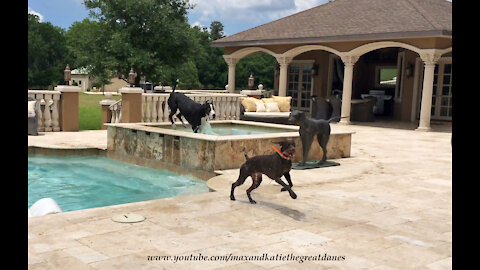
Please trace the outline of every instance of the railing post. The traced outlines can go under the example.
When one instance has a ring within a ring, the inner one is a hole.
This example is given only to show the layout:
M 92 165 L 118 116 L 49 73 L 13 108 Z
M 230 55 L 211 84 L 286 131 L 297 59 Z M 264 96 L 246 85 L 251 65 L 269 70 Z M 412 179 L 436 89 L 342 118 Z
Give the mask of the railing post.
M 152 96 L 152 101 L 153 105 L 152 112 L 152 122 L 156 123 L 157 122 L 158 122 L 157 116 L 158 118 L 157 108 L 158 98 L 160 97 L 156 96 Z
M 118 90 L 122 95 L 121 119 L 121 123 L 129 123 L 142 122 L 142 97 L 143 89 L 136 87 L 124 87 Z
M 81 92 L 81 88 L 76 86 L 59 85 L 55 87 L 55 90 L 61 92 L 60 111 L 60 127 L 62 131 L 79 131 L 79 92 Z M 48 105 L 46 101 L 46 109 Z
M 101 128 L 103 130 L 107 129 L 107 126 L 103 125 L 106 123 L 111 123 L 112 115 L 112 113 L 109 106 L 116 102 L 112 98 L 112 94 L 110 93 L 105 93 L 105 99 L 101 100 L 99 103 L 101 106 L 102 121 Z
M 60 94 L 58 93 L 54 93 L 53 95 L 52 114 L 52 130 L 55 132 L 60 131 L 59 120 L 58 103 L 60 99 Z
M 43 116 L 42 108 L 41 103 L 41 102 L 43 98 L 43 94 L 36 94 L 35 96 L 37 109 L 38 113 L 38 131 L 40 132 L 44 131 Z

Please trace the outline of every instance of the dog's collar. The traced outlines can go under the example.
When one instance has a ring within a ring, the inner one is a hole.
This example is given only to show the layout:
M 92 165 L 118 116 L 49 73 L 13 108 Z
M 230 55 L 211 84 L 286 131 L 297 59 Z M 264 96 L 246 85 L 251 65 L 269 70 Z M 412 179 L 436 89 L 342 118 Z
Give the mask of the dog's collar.
M 279 150 L 274 146 L 271 147 L 284 159 L 289 160 L 289 158 L 282 154 L 280 150 Z

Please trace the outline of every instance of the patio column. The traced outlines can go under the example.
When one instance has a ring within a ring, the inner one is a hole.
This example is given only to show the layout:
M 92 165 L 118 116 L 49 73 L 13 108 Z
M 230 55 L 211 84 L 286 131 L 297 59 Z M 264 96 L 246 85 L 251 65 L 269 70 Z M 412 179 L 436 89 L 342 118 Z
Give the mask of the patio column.
M 239 59 L 237 58 L 232 57 L 224 55 L 223 57 L 228 65 L 229 70 L 228 73 L 228 92 L 233 93 L 235 89 L 235 71 L 236 65 Z
M 344 124 L 350 124 L 351 100 L 352 93 L 353 71 L 354 65 L 360 56 L 356 56 L 349 55 L 341 57 L 341 58 L 344 63 L 344 76 L 342 96 L 341 117 L 346 117 L 341 119 L 339 123 Z
M 430 129 L 431 110 L 433 89 L 433 85 L 435 64 L 436 64 L 441 55 L 434 52 L 432 53 L 419 54 L 424 63 L 424 74 L 422 95 L 420 117 L 419 126 L 415 131 L 429 131 Z
M 278 95 L 283 97 L 287 96 L 287 83 L 288 67 L 293 58 L 289 57 L 279 56 L 281 57 L 277 57 L 277 60 L 280 65 L 280 69 L 279 86 L 279 91 Z

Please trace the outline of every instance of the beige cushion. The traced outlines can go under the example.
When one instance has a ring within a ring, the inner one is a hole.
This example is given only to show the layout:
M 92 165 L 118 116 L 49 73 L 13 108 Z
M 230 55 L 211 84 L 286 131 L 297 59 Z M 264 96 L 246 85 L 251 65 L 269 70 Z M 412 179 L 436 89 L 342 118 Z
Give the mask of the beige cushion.
M 247 116 L 252 117 L 256 117 L 267 118 L 265 117 L 272 118 L 289 118 L 290 114 L 290 112 L 245 112 L 244 115 Z
M 255 98 L 249 97 L 245 97 L 247 98 L 243 98 L 241 102 L 243 106 L 244 107 L 246 112 L 256 112 L 256 107 L 255 102 L 258 102 L 259 100 Z
M 274 98 L 262 98 L 261 100 L 265 103 L 269 103 L 276 102 L 272 99 Z
M 34 117 L 36 115 L 35 111 L 36 101 L 28 101 L 28 117 Z
M 289 112 L 290 110 L 290 105 L 292 97 L 286 97 L 272 96 L 272 99 L 279 104 L 278 105 L 278 106 L 281 112 Z
M 258 101 L 254 104 L 256 104 L 256 112 L 266 112 L 265 103 L 261 102 L 262 101 L 258 102 Z
M 278 105 L 278 103 L 274 102 L 268 102 L 270 103 L 265 103 L 266 111 L 267 112 L 280 112 Z

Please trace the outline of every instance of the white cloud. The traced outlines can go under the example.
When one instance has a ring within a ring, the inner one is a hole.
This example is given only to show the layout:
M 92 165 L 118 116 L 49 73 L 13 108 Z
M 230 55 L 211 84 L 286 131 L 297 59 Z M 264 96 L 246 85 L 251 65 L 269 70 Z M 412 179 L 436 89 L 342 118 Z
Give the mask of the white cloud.
M 190 11 L 199 15 L 198 20 L 203 23 L 208 23 L 214 20 L 218 20 L 222 21 L 226 20 L 239 22 L 246 21 L 258 23 L 275 20 L 328 2 L 328 0 L 285 0 L 281 1 L 275 0 L 232 0 L 228 1 L 220 0 L 191 0 L 190 2 L 196 5 L 194 10 Z
M 39 21 L 42 22 L 43 22 L 44 18 L 45 17 L 41 14 L 37 12 L 29 7 L 28 8 L 28 13 L 31 14 L 37 15 L 39 17 Z
M 199 22 L 200 21 L 196 21 L 190 25 L 193 27 L 195 27 L 196 26 L 202 29 L 204 27 L 206 27 Z

